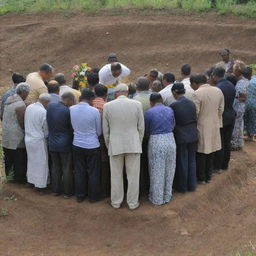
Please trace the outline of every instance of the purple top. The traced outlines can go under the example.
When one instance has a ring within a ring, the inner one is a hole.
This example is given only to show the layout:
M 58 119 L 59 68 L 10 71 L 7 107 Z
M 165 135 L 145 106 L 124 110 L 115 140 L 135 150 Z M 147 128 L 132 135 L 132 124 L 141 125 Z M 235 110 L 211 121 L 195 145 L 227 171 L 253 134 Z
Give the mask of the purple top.
M 173 111 L 170 107 L 165 106 L 162 104 L 153 107 L 146 111 L 144 116 L 145 118 L 145 131 L 151 135 L 163 134 L 170 133 L 173 131 L 175 124 L 174 112 Z

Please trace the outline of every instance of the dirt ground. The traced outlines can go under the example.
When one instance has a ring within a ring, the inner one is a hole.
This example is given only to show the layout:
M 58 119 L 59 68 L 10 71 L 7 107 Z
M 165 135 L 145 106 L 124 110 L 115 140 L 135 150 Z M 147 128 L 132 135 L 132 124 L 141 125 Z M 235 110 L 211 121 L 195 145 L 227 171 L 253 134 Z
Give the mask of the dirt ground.
M 172 202 L 162 207 L 152 206 L 144 197 L 141 207 L 135 211 L 130 211 L 125 204 L 120 210 L 114 210 L 109 205 L 109 200 L 94 204 L 87 202 L 79 204 L 73 199 L 69 200 L 51 195 L 40 195 L 32 189 L 22 185 L 7 184 L 4 193 L 0 198 L 0 206 L 9 210 L 8 216 L 0 217 L 0 256 L 63 256 L 104 255 L 116 256 L 123 255 L 156 255 L 217 256 L 234 255 L 239 250 L 249 250 L 248 243 L 256 244 L 256 210 L 255 205 L 256 189 L 256 157 L 255 144 L 251 143 L 246 145 L 243 152 L 233 152 L 230 170 L 220 175 L 216 173 L 211 184 L 199 186 L 196 192 L 183 195 L 175 193 Z M 17 199 L 8 201 L 2 199 L 14 194 Z
M 37 70 L 40 64 L 44 62 L 49 62 L 56 68 L 56 72 L 64 72 L 70 82 L 71 75 L 70 71 L 74 64 L 87 62 L 93 67 L 101 67 L 106 61 L 107 55 L 111 52 L 119 53 L 120 61 L 132 68 L 132 78 L 143 75 L 152 68 L 158 68 L 161 72 L 171 71 L 175 73 L 178 78 L 180 66 L 186 63 L 191 64 L 194 72 L 203 71 L 219 61 L 218 50 L 227 47 L 233 52 L 235 58 L 241 59 L 248 63 L 255 63 L 256 53 L 255 49 L 256 29 L 256 19 L 247 20 L 231 16 L 222 16 L 209 13 L 199 16 L 178 16 L 165 14 L 152 16 L 142 15 L 105 15 L 88 17 L 82 14 L 51 14 L 18 14 L 0 16 L 0 71 L 1 77 L 0 86 L 10 86 L 10 76 L 9 69 L 26 74 Z
M 249 242 L 256 243 L 256 210 L 255 206 L 256 190 L 256 145 L 248 142 L 243 152 L 233 152 L 230 170 L 220 175 L 214 175 L 212 184 L 199 186 L 196 192 L 183 195 L 175 194 L 171 204 L 159 207 L 152 206 L 144 197 L 141 207 L 132 213 L 126 206 L 119 210 L 112 209 L 109 205 L 109 199 L 93 205 L 88 202 L 79 204 L 73 199 L 67 200 L 50 195 L 40 196 L 32 189 L 21 185 L 7 184 L 3 195 L 0 196 L 0 208 L 8 208 L 8 215 L 0 218 L 0 256 L 77 256 L 104 255 L 117 256 L 121 255 L 214 256 L 234 255 L 238 250 L 247 251 Z M 153 16 L 130 15 L 114 16 L 109 15 L 89 17 L 81 14 L 27 14 L 0 16 L 0 86 L 10 86 L 10 69 L 26 74 L 37 69 L 40 64 L 46 61 L 54 65 L 56 72 L 63 72 L 69 77 L 69 71 L 74 64 L 86 61 L 92 66 L 100 66 L 104 64 L 108 53 L 115 52 L 119 54 L 121 62 L 128 65 L 133 71 L 132 77 L 145 74 L 148 70 L 155 67 L 163 72 L 172 71 L 179 77 L 179 67 L 185 63 L 191 63 L 194 72 L 202 71 L 220 60 L 216 51 L 224 47 L 230 48 L 236 58 L 240 58 L 248 63 L 255 63 L 256 53 L 255 48 L 256 20 L 245 20 L 230 16 L 218 16 L 209 13 L 203 16 L 177 16 L 173 15 Z M 17 200 L 4 200 L 5 197 L 14 194 Z

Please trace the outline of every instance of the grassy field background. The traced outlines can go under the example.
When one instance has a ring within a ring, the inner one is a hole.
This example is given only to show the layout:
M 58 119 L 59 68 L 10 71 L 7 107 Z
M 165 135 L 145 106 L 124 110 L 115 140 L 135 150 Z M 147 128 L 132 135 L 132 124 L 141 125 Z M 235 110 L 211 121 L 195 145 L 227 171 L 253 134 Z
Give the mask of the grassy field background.
M 177 9 L 187 11 L 205 12 L 213 10 L 221 14 L 226 14 L 230 13 L 241 16 L 250 18 L 251 17 L 256 17 L 256 0 L 0 0 L 0 14 L 5 14 L 15 12 L 30 12 L 53 11 L 62 11 L 75 10 L 84 11 L 88 13 L 96 13 L 106 9 L 118 8 L 125 9 L 129 8 L 142 9 L 174 10 Z

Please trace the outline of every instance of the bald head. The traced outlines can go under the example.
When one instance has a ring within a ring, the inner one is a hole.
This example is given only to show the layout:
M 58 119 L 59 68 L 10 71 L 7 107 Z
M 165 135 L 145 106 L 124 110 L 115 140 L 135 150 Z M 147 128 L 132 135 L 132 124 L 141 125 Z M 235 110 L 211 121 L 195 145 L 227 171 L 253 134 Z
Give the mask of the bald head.
M 49 81 L 49 82 L 47 86 L 48 90 L 48 93 L 52 93 L 59 94 L 59 84 L 56 80 L 53 80 Z
M 120 84 L 118 84 L 115 89 L 115 93 L 116 97 L 118 97 L 122 95 L 127 96 L 128 96 L 129 90 L 129 88 L 126 84 L 122 83 Z
M 65 77 L 63 73 L 58 73 L 57 75 L 56 73 L 54 80 L 58 82 L 60 86 L 67 84 L 66 83 Z

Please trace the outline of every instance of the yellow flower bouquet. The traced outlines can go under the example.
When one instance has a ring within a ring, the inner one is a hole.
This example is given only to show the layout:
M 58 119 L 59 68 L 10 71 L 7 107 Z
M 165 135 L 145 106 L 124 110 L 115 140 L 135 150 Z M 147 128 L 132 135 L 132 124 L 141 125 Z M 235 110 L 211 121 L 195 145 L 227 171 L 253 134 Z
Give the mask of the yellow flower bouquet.
M 85 63 L 81 63 L 81 64 L 73 66 L 72 71 L 72 77 L 75 81 L 79 81 L 79 85 L 80 89 L 88 87 L 87 86 L 87 78 L 88 74 L 92 71 L 92 68 L 87 65 L 89 64 Z

